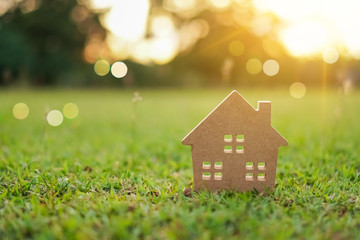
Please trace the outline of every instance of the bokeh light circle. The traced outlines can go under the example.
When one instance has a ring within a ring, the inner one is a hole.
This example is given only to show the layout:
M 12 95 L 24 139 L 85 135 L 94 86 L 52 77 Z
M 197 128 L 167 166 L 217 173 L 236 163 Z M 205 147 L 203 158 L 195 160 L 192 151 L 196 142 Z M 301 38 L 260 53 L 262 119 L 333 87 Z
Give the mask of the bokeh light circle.
M 274 76 L 279 72 L 279 68 L 280 68 L 279 64 L 276 60 L 270 59 L 272 60 L 267 60 L 263 65 L 263 70 L 266 75 L 270 76 Z
M 47 115 L 47 120 L 48 124 L 55 127 L 61 125 L 63 121 L 63 117 L 62 113 L 58 110 L 51 110 Z
M 64 105 L 63 109 L 63 113 L 65 117 L 69 119 L 73 119 L 77 117 L 79 113 L 79 109 L 77 105 L 73 103 L 68 103 Z
M 262 69 L 262 64 L 259 59 L 255 58 L 251 58 L 251 60 L 250 58 L 246 64 L 246 68 L 248 72 L 249 73 L 254 75 L 259 73 Z
M 28 106 L 24 103 L 18 103 L 14 105 L 13 110 L 13 116 L 16 118 L 21 120 L 27 118 L 27 115 L 28 117 L 30 111 L 29 110 Z
M 128 69 L 125 63 L 121 62 L 115 62 L 111 67 L 111 72 L 113 76 L 117 78 L 121 78 L 125 76 L 127 74 L 128 70 Z
M 245 47 L 243 43 L 241 41 L 235 40 L 236 41 L 232 41 L 229 45 L 229 52 L 234 56 L 241 56 L 243 54 Z
M 331 64 L 335 63 L 338 59 L 339 58 L 339 54 L 337 50 L 338 49 L 332 48 L 327 48 L 323 51 L 322 55 L 323 59 L 326 63 Z
M 104 76 L 107 75 L 110 70 L 110 66 L 109 63 L 105 60 L 100 60 L 96 61 L 96 62 L 94 66 L 94 70 L 96 74 L 100 76 Z
M 290 93 L 291 96 L 296 99 L 300 99 L 304 97 L 306 93 L 306 87 L 303 83 L 299 82 L 296 82 L 292 84 L 289 89 Z

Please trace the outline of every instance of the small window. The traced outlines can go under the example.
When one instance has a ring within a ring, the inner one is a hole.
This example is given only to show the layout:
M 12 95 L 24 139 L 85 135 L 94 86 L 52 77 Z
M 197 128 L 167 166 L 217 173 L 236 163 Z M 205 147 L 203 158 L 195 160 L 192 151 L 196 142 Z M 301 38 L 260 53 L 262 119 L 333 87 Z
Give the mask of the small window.
M 215 162 L 214 167 L 216 169 L 222 169 L 223 167 L 223 166 L 222 162 Z
M 211 179 L 211 175 L 210 172 L 204 172 L 202 175 L 202 179 L 205 180 L 210 180 Z
M 244 146 L 236 146 L 236 153 L 244 153 Z
M 254 169 L 254 165 L 253 162 L 246 162 L 246 169 L 249 170 L 253 170 Z
M 216 172 L 214 175 L 214 179 L 217 180 L 222 180 L 222 173 L 220 172 Z
M 232 146 L 224 146 L 224 153 L 232 153 Z
M 257 177 L 258 181 L 266 181 L 265 174 L 266 173 L 258 173 L 258 179 Z
M 258 169 L 261 170 L 265 170 L 266 169 L 265 166 L 265 162 L 259 162 L 258 165 Z
M 211 163 L 207 161 L 208 162 L 203 162 L 202 168 L 205 169 L 210 169 L 211 167 Z
M 239 134 L 237 135 L 236 136 L 236 141 L 239 142 L 244 142 L 244 135 L 243 134 Z
M 232 135 L 224 135 L 224 141 L 227 142 L 232 142 Z
M 246 181 L 253 181 L 254 180 L 253 175 L 253 173 L 246 173 L 246 178 L 245 176 Z

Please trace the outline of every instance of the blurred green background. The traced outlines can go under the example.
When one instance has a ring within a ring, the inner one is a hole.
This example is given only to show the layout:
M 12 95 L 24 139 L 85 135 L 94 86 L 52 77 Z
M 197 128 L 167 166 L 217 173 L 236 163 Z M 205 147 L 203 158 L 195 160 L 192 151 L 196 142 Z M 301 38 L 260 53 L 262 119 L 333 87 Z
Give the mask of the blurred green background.
M 288 87 L 294 82 L 301 82 L 308 86 L 332 85 L 344 90 L 359 84 L 360 36 L 355 30 L 360 19 L 357 13 L 360 8 L 359 4 L 346 1 L 295 1 L 290 4 L 286 1 L 246 0 L 140 0 L 128 1 L 102 0 L 56 0 L 52 1 L 32 0 L 2 0 L 0 4 L 0 86 L 51 86 L 84 87 L 115 86 L 124 87 L 152 87 L 255 86 L 270 86 L 279 85 Z

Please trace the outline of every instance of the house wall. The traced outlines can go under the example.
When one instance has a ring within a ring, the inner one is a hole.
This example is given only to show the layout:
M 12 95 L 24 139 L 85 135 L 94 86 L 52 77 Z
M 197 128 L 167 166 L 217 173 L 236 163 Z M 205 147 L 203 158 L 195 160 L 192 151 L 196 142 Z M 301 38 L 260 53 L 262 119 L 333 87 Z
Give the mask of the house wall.
M 204 130 L 199 138 L 202 141 L 197 141 L 192 147 L 192 151 L 194 178 L 194 188 L 198 190 L 201 189 L 218 190 L 225 189 L 236 189 L 239 191 L 244 191 L 256 189 L 263 192 L 266 187 L 273 188 L 275 184 L 276 167 L 278 152 L 278 147 L 274 145 L 268 135 L 267 131 L 263 129 L 238 127 L 238 125 L 232 129 L 230 125 L 221 129 L 217 128 Z M 244 135 L 243 143 L 236 140 L 236 135 Z M 222 169 L 215 169 L 215 162 L 222 162 Z M 232 141 L 224 141 L 224 135 L 232 135 Z M 233 151 L 226 153 L 224 149 L 225 146 L 231 146 Z M 236 152 L 237 146 L 243 146 L 243 152 Z M 222 173 L 221 180 L 219 178 L 215 179 L 215 173 Z M 253 173 L 253 179 L 246 178 L 247 173 Z M 210 162 L 210 167 L 204 167 L 204 162 Z M 203 173 L 210 173 L 210 177 L 203 177 Z M 258 166 L 259 163 L 266 163 L 264 168 Z M 257 176 L 260 174 L 265 173 L 265 179 Z M 252 169 L 250 166 L 246 167 L 246 163 L 253 163 Z

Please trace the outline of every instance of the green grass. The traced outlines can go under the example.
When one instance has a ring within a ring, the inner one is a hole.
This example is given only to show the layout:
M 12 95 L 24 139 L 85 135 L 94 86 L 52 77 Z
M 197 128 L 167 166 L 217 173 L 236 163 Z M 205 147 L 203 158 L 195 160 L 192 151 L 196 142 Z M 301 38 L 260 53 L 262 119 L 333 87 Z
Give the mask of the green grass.
M 188 197 L 184 195 L 184 189 L 192 186 L 192 167 L 190 147 L 180 145 L 182 138 L 229 93 L 228 90 L 146 90 L 139 92 L 144 99 L 135 105 L 132 101 L 133 91 L 25 91 L 1 90 L 0 95 L 0 239 L 28 238 L 43 239 L 209 239 L 360 239 L 360 138 L 360 92 L 356 91 L 344 96 L 334 89 L 325 93 L 311 88 L 302 100 L 291 99 L 287 89 L 237 89 L 255 107 L 257 100 L 272 100 L 272 123 L 288 140 L 290 146 L 280 148 L 275 190 L 271 193 L 261 194 L 254 192 L 241 193 L 224 191 L 217 193 L 204 192 L 194 193 Z M 66 102 L 74 102 L 79 106 L 80 116 L 73 120 L 65 119 L 60 127 L 51 127 L 44 122 L 45 109 L 61 109 Z M 17 120 L 12 115 L 12 106 L 18 102 L 26 102 L 30 109 L 30 116 L 24 120 Z

